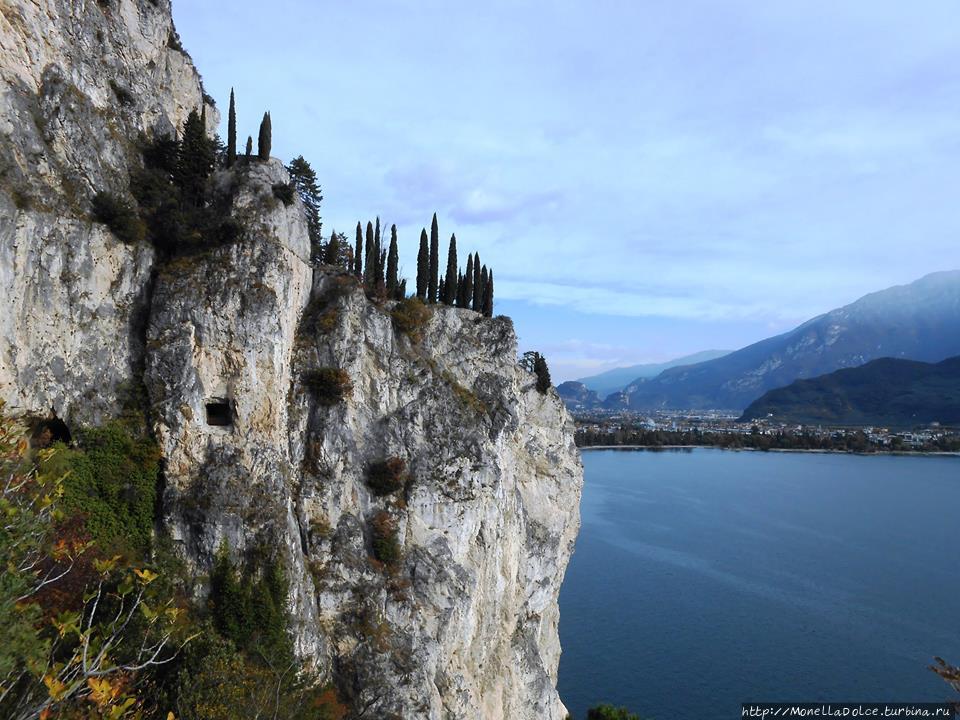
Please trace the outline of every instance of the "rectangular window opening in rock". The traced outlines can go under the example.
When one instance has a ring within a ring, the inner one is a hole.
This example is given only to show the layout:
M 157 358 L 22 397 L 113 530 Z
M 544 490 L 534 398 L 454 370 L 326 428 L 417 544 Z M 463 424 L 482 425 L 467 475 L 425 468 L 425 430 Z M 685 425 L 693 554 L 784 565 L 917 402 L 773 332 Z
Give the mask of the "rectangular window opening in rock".
M 233 412 L 231 404 L 229 400 L 220 398 L 212 398 L 206 402 L 206 421 L 208 426 L 225 427 L 233 426 Z

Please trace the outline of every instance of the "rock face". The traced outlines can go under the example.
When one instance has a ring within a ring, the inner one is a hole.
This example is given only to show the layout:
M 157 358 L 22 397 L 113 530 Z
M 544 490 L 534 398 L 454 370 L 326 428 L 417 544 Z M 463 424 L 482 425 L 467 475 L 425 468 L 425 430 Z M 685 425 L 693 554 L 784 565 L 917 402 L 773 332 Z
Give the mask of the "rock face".
M 5 302 L 0 315 L 0 398 L 28 413 L 55 412 L 70 423 L 96 423 L 118 411 L 126 388 L 146 387 L 154 429 L 164 454 L 163 526 L 194 573 L 199 597 L 215 554 L 223 547 L 238 561 L 269 553 L 282 558 L 290 584 L 289 604 L 298 653 L 367 717 L 562 720 L 567 714 L 554 689 L 559 658 L 557 595 L 578 528 L 582 472 L 569 418 L 556 392 L 537 393 L 534 378 L 516 364 L 516 340 L 510 320 L 437 306 L 419 327 L 400 333 L 391 315 L 395 304 L 369 300 L 353 278 L 334 268 L 311 268 L 307 230 L 299 200 L 287 207 L 273 196 L 272 186 L 289 180 L 279 161 L 244 165 L 214 177 L 243 233 L 239 241 L 161 261 L 146 244 L 124 245 L 88 218 L 90 197 L 99 189 L 124 194 L 138 133 L 159 134 L 177 126 L 203 100 L 198 76 L 174 40 L 168 2 L 122 0 L 108 4 L 70 0 L 4 0 L 2 7 L 0 131 L 0 284 Z M 401 469 L 402 487 L 380 496 L 369 488 L 371 469 L 388 460 Z M 322 379 L 333 376 L 350 380 L 342 399 L 332 402 Z
M 168 0 L 125 0 L 107 3 L 72 0 L 4 0 L 0 5 L 0 295 L 5 303 L 0 319 L 0 393 L 12 406 L 54 412 L 70 421 L 98 421 L 115 411 L 142 354 L 142 330 L 154 254 L 148 246 L 131 247 L 118 242 L 104 227 L 90 222 L 90 199 L 98 190 L 126 194 L 129 167 L 137 155 L 136 141 L 141 133 L 168 134 L 180 127 L 189 112 L 204 103 L 200 79 L 188 56 L 177 47 Z M 206 107 L 211 128 L 218 121 L 215 108 Z

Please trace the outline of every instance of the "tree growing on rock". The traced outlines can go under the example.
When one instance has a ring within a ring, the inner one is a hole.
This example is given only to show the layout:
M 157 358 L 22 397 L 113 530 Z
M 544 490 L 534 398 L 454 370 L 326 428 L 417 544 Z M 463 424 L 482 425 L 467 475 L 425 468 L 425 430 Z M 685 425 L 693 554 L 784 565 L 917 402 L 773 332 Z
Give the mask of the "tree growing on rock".
M 301 155 L 291 161 L 287 168 L 293 183 L 304 206 L 309 235 L 312 248 L 317 249 L 321 241 L 322 222 L 319 212 L 320 205 L 323 199 L 322 191 L 318 184 L 316 174 L 309 162 Z
M 245 149 L 245 159 L 248 163 L 252 157 L 253 143 L 252 136 L 248 136 Z
M 362 278 L 363 268 L 363 231 L 361 223 L 357 222 L 356 235 L 354 253 L 354 259 L 353 272 L 358 279 Z
M 454 305 L 456 300 L 458 288 L 457 277 L 457 258 L 456 239 L 455 234 L 451 236 L 448 251 L 448 255 L 444 286 L 444 291 L 442 301 L 448 305 Z
M 391 227 L 391 237 L 387 261 L 386 274 L 386 287 L 388 292 L 393 299 L 402 299 L 396 295 L 399 287 L 398 268 L 399 261 L 398 252 L 397 229 L 394 223 Z
M 434 213 L 431 226 L 430 241 L 429 270 L 429 281 L 427 302 L 432 304 L 438 302 L 438 291 L 439 287 L 438 278 L 438 248 L 439 238 L 438 223 L 436 213 Z
M 231 167 L 235 164 L 237 157 L 237 124 L 234 89 L 231 87 L 228 116 L 228 134 L 226 156 L 226 167 Z
M 422 301 L 426 303 L 429 284 L 429 261 L 428 240 L 425 227 L 421 233 L 419 250 L 417 264 L 417 283 L 416 296 Z
M 472 309 L 477 312 L 482 312 L 482 295 L 483 291 L 481 267 L 480 262 L 479 253 L 474 253 L 473 278 Z
M 271 155 L 272 137 L 272 123 L 269 111 L 265 112 L 260 126 L 258 140 L 258 156 L 259 160 L 264 162 L 269 161 Z

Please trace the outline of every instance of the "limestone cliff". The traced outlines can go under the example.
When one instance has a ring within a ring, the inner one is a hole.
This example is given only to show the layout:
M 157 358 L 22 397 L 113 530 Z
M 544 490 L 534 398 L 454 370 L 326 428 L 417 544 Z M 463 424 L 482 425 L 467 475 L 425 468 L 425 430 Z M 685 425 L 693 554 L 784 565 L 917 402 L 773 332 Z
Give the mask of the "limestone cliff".
M 123 245 L 88 218 L 89 197 L 104 187 L 124 193 L 127 167 L 136 160 L 129 139 L 175 127 L 202 99 L 198 75 L 175 44 L 167 2 L 0 2 L 3 15 L 0 216 L 0 397 L 26 412 L 55 411 L 69 422 L 95 422 L 116 411 L 124 387 L 145 385 L 154 429 L 164 454 L 163 527 L 196 575 L 198 596 L 218 547 L 242 559 L 263 546 L 280 553 L 287 568 L 296 647 L 304 662 L 338 684 L 360 717 L 562 719 L 567 714 L 554 689 L 559 656 L 557 595 L 578 527 L 582 474 L 569 417 L 555 392 L 537 393 L 534 377 L 516 364 L 516 340 L 510 320 L 438 306 L 415 332 L 399 332 L 391 316 L 394 303 L 370 301 L 353 278 L 332 267 L 311 267 L 303 208 L 276 200 L 271 187 L 288 179 L 279 161 L 244 165 L 213 178 L 230 198 L 229 212 L 244 232 L 237 241 L 161 262 L 147 245 Z M 367 487 L 371 466 L 388 459 L 403 461 L 405 488 L 381 497 Z M 340 402 L 327 402 L 310 381 L 322 368 L 341 370 L 351 385 Z M 375 519 L 396 529 L 398 561 L 385 564 L 372 559 Z

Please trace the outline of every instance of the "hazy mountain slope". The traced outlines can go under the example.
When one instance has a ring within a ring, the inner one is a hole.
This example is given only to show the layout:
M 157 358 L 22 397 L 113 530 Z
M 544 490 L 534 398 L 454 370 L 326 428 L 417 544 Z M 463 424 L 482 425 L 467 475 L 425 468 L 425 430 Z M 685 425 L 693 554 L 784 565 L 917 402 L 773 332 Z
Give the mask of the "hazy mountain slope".
M 569 410 L 582 410 L 598 407 L 601 403 L 597 393 L 587 388 L 583 383 L 575 381 L 567 381 L 556 387 L 557 391 L 563 401 Z
M 578 379 L 574 382 L 581 383 L 588 389 L 594 391 L 601 398 L 622 390 L 632 383 L 642 378 L 653 378 L 668 369 L 675 367 L 703 362 L 721 357 L 728 354 L 730 350 L 706 350 L 662 363 L 642 364 L 616 368 L 591 376 Z
M 787 385 L 797 379 L 814 377 L 846 367 L 855 367 L 881 357 L 895 357 L 934 362 L 960 354 L 960 270 L 934 273 L 912 283 L 868 295 L 853 303 L 815 318 L 782 335 L 767 339 L 715 360 L 665 371 L 654 379 L 636 385 L 630 394 L 630 407 L 637 410 L 657 407 L 702 409 L 707 408 L 742 409 L 769 390 Z
M 775 419 L 791 422 L 848 425 L 876 425 L 909 426 L 937 421 L 943 424 L 960 424 L 960 357 L 954 357 L 936 364 L 889 358 L 879 359 L 857 368 L 844 369 L 809 380 L 798 380 L 788 386 L 770 391 L 749 406 L 741 419 L 749 420 L 771 416 Z

